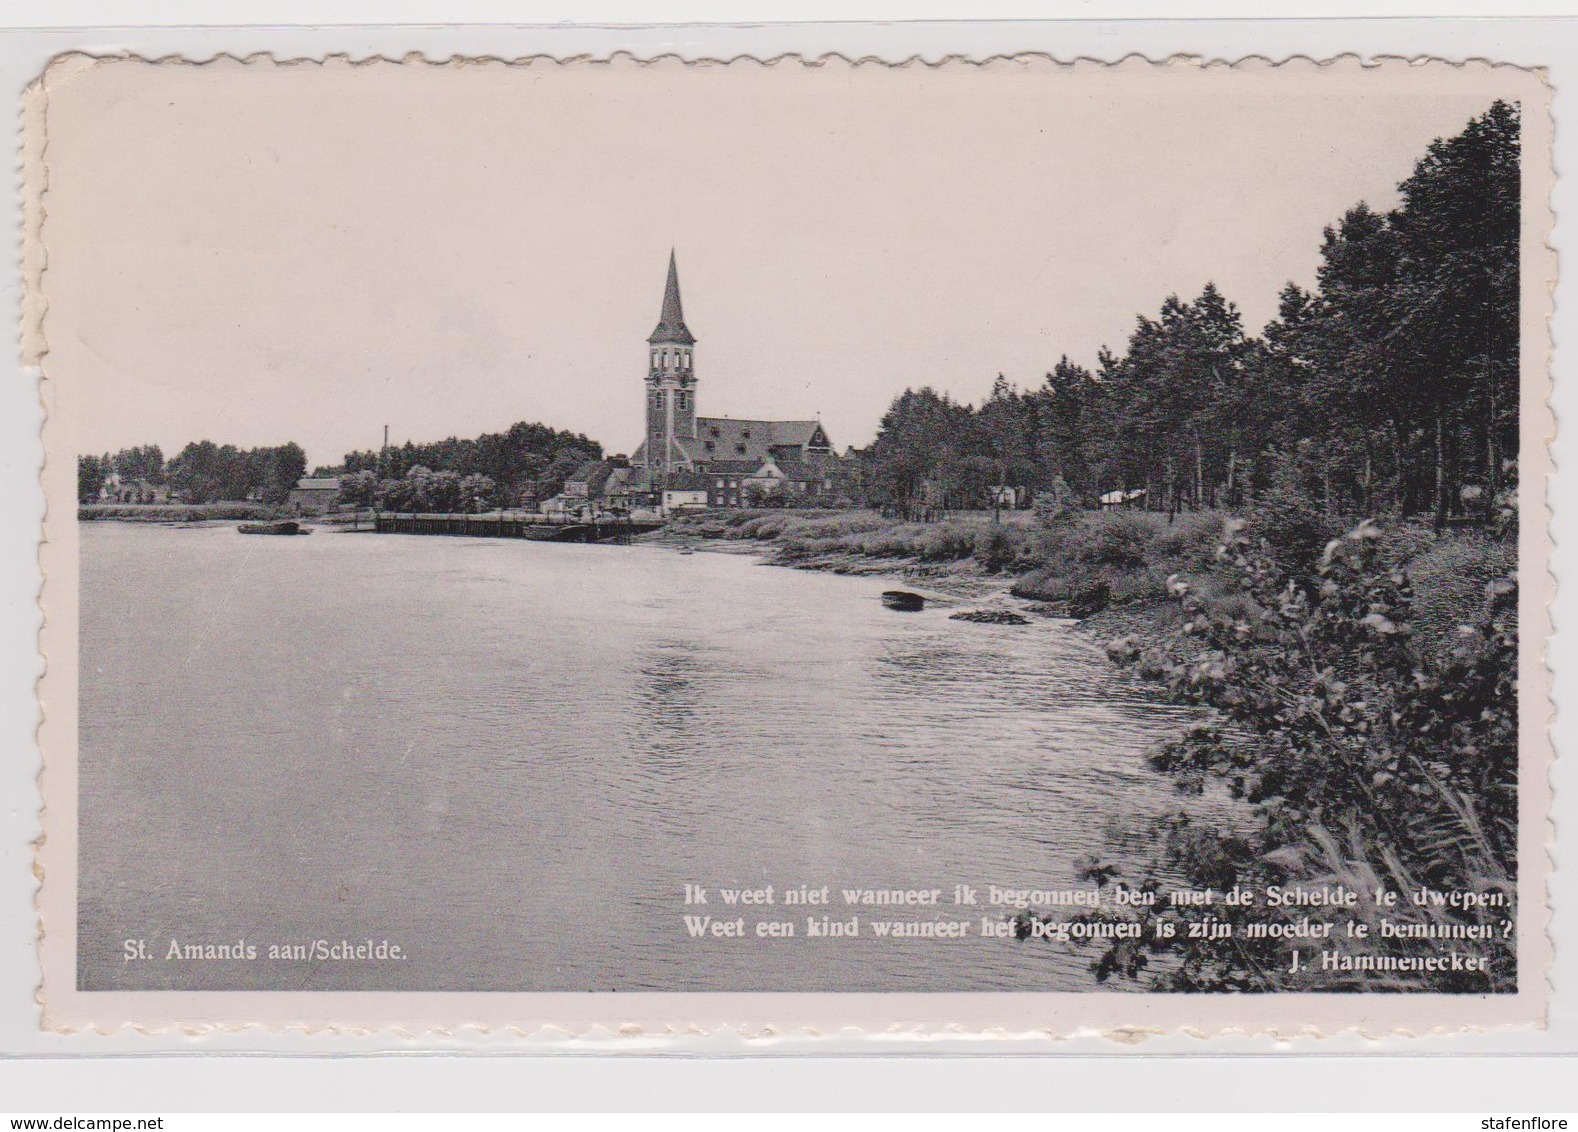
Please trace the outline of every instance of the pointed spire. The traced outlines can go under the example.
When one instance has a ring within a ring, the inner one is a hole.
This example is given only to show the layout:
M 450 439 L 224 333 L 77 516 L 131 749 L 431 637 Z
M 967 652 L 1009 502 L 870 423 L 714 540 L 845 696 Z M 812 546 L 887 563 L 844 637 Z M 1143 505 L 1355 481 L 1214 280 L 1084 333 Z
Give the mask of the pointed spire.
M 649 343 L 664 343 L 692 345 L 697 341 L 685 325 L 680 294 L 675 254 L 672 248 L 662 309 L 659 323 L 649 338 Z

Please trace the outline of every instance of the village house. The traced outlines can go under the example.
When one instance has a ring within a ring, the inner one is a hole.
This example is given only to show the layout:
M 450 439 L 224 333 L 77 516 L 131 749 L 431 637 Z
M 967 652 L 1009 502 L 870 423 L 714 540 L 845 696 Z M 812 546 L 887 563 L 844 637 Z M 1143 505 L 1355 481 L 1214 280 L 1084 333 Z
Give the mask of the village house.
M 1147 493 L 1146 489 L 1134 489 L 1126 490 L 1120 489 L 1104 493 L 1099 498 L 1099 503 L 1102 509 L 1138 508 L 1143 509 L 1145 505 Z
M 1020 485 L 992 485 L 987 488 L 988 505 L 1005 510 L 1023 509 L 1029 505 L 1029 492 L 1027 487 Z
M 580 466 L 566 481 L 561 493 L 567 504 L 572 504 L 576 501 L 595 502 L 604 497 L 606 484 L 614 469 L 612 464 L 607 461 L 590 461 Z
M 112 472 L 100 487 L 99 497 L 102 502 L 125 504 L 160 504 L 170 502 L 171 494 L 168 485 L 155 484 L 144 478 L 125 480 L 117 473 Z
M 340 502 L 341 485 L 338 477 L 301 478 L 287 496 L 287 504 L 294 512 L 302 514 L 323 514 L 336 510 Z
M 713 506 L 724 507 L 742 507 L 751 505 L 746 493 L 746 484 L 760 482 L 761 462 L 748 460 L 718 460 L 710 463 L 706 470 L 711 494 L 710 501 Z
M 663 485 L 660 502 L 663 514 L 669 514 L 688 509 L 702 509 L 711 505 L 711 480 L 700 472 L 673 473 Z
M 632 507 L 631 491 L 630 484 L 632 472 L 627 463 L 612 466 L 603 487 L 604 502 L 611 511 L 628 514 Z
M 538 510 L 545 514 L 568 514 L 590 518 L 604 511 L 616 510 L 626 505 L 628 494 L 625 484 L 629 474 L 629 468 L 615 461 L 602 460 L 583 463 L 568 477 L 559 493 L 539 503 Z

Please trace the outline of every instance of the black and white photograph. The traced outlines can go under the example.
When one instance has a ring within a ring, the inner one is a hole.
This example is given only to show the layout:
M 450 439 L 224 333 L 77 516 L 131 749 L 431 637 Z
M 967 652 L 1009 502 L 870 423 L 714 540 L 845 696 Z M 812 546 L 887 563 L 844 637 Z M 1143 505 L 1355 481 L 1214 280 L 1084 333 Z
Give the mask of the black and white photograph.
M 29 100 L 30 345 L 45 375 L 43 1006 L 47 1026 L 421 1025 L 743 1021 L 1172 1030 L 1538 1026 L 1544 1017 L 1549 803 L 1546 674 L 1550 117 L 1544 80 L 1517 67 L 1290 62 L 1059 64 L 1040 56 L 900 67 L 844 59 L 207 62 L 67 56 L 48 69 Z

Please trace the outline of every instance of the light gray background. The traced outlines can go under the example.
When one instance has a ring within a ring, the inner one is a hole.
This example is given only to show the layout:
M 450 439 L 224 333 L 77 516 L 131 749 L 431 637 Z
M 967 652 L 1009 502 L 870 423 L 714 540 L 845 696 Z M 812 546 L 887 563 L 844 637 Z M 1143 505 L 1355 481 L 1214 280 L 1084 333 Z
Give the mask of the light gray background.
M 1073 1109 L 1480 1109 L 1510 1106 L 1529 1112 L 1571 1104 L 1573 1061 L 1558 1065 L 1549 1055 L 1578 1053 L 1578 1014 L 1571 999 L 1578 939 L 1571 854 L 1558 854 L 1554 890 L 1558 960 L 1552 1026 L 1543 1033 L 1447 1037 L 1378 1044 L 1351 1037 L 1277 1045 L 1259 1040 L 1162 1039 L 1126 1054 L 1097 1039 L 1041 1045 L 970 1042 L 924 1045 L 925 1052 L 1053 1052 L 1087 1057 L 1024 1061 L 817 1060 L 730 1062 L 560 1059 L 523 1064 L 514 1058 L 323 1060 L 147 1058 L 83 1062 L 83 1054 L 417 1052 L 434 1046 L 387 1036 L 336 1038 L 244 1033 L 203 1038 L 39 1034 L 29 844 L 38 834 L 32 683 L 38 674 L 35 541 L 43 503 L 37 482 L 39 413 L 32 378 L 19 370 L 0 387 L 0 729 L 7 757 L 0 760 L 0 1051 L 22 1059 L 0 1063 L 0 1107 L 45 1111 L 370 1108 L 669 1107 L 1024 1107 L 1054 1096 Z M 71 49 L 205 56 L 218 52 L 311 56 L 330 52 L 445 55 L 668 51 L 715 56 L 831 51 L 888 58 L 1042 50 L 1059 57 L 1189 53 L 1215 57 L 1362 54 L 1487 57 L 1549 67 L 1556 88 L 1557 174 L 1574 165 L 1570 84 L 1578 84 L 1578 21 L 1373 20 L 1360 23 L 962 23 L 632 28 L 454 27 L 281 29 L 101 28 L 124 17 L 112 4 L 13 3 L 0 34 L 0 86 L 16 95 L 54 53 Z M 894 5 L 756 4 L 577 5 L 563 2 L 507 13 L 548 23 L 562 20 L 868 18 L 1022 16 L 1027 5 L 938 3 Z M 504 4 L 466 3 L 308 5 L 258 2 L 227 4 L 224 19 L 259 23 L 502 18 Z M 749 1044 L 736 1038 L 686 1039 L 646 1047 L 693 1054 L 922 1052 L 915 1044 L 877 1046 L 848 1037 Z M 1571 277 L 1557 290 L 1557 419 L 1574 398 L 1560 349 L 1575 327 Z M 1556 573 L 1567 574 L 1573 509 L 1561 506 L 1573 474 L 1559 471 L 1553 494 Z M 201 4 L 142 4 L 135 13 L 145 23 L 214 18 Z M 1552 645 L 1558 701 L 1571 700 L 1571 631 Z M 514 1039 L 477 1035 L 447 1043 L 451 1051 L 500 1054 L 522 1048 Z M 1557 816 L 1578 817 L 1578 778 L 1557 762 Z M 1572 185 L 1560 181 L 1555 196 L 1557 250 L 1565 243 L 1561 215 L 1576 212 Z M 1097 4 L 1037 4 L 1036 15 L 1094 15 Z M 1574 624 L 1572 587 L 1556 596 L 1557 633 Z M 538 1044 L 536 1051 L 576 1054 L 610 1047 L 596 1042 Z M 1189 4 L 1191 13 L 1241 15 L 1255 4 Z M 1099 8 L 1137 16 L 1181 7 L 1132 2 Z M 1557 719 L 1558 751 L 1573 749 L 1574 712 Z M 1376 4 L 1306 5 L 1311 12 L 1377 12 Z M 5 310 L 16 311 L 16 283 L 9 273 L 0 287 Z M 86 30 L 18 31 L 14 25 L 47 21 Z M 1405 16 L 1443 5 L 1390 4 L 1385 10 Z M 1557 4 L 1524 4 L 1524 11 L 1560 11 Z

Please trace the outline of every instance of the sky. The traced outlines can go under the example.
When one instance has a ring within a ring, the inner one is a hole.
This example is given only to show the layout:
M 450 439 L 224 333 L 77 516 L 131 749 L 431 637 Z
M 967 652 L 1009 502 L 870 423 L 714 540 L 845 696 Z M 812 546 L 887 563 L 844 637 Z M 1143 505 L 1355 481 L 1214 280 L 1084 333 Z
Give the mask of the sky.
M 1281 68 L 1015 63 L 893 68 L 843 63 L 613 64 L 250 64 L 222 60 L 200 67 L 111 62 L 51 78 L 47 114 L 45 370 L 73 411 L 79 452 L 157 442 L 168 456 L 195 438 L 248 447 L 296 440 L 316 466 L 381 442 L 478 435 L 525 419 L 585 433 L 613 452 L 630 452 L 641 438 L 646 339 L 658 317 L 669 251 L 676 250 L 703 415 L 822 420 L 837 446 L 868 444 L 893 397 L 921 383 L 978 402 L 999 373 L 1029 389 L 1064 355 L 1090 366 L 1103 345 L 1121 350 L 1137 316 L 1215 281 L 1255 332 L 1273 315 L 1284 282 L 1313 283 L 1322 229 L 1360 200 L 1385 209 L 1431 139 L 1456 133 L 1503 90 L 1489 68 L 1285 65 Z

